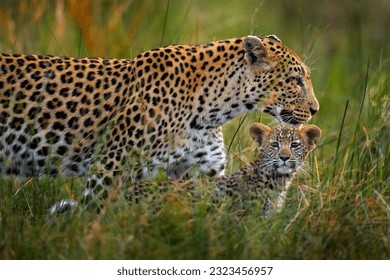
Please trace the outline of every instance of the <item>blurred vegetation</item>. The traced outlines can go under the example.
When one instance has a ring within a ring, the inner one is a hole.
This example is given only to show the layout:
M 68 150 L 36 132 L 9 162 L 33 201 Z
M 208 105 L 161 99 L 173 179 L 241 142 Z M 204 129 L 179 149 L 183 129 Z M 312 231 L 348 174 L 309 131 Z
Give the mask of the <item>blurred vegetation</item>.
M 288 46 L 299 54 L 312 69 L 313 85 L 321 107 L 312 122 L 323 129 L 323 137 L 310 160 L 312 175 L 298 177 L 291 191 L 285 211 L 266 220 L 261 219 L 255 209 L 245 217 L 237 217 L 222 206 L 210 210 L 206 200 L 191 206 L 185 198 L 172 194 L 171 198 L 158 204 L 127 205 L 123 200 L 108 206 L 106 212 L 99 214 L 77 210 L 72 215 L 47 220 L 47 209 L 61 197 L 77 197 L 83 184 L 81 179 L 44 179 L 18 180 L 10 178 L 0 178 L 0 259 L 120 259 L 131 258 L 204 259 L 215 258 L 254 259 L 390 259 L 390 253 L 390 95 L 389 65 L 390 45 L 390 1 L 384 0 L 317 0 L 313 1 L 197 0 L 127 1 L 113 0 L 32 0 L 6 1 L 0 0 L 0 52 L 34 53 L 75 56 L 133 57 L 139 53 L 152 48 L 175 43 L 193 44 L 252 34 L 275 34 Z M 252 145 L 247 133 L 248 126 L 255 121 L 267 122 L 273 120 L 264 114 L 251 114 L 237 118 L 224 127 L 226 145 L 230 147 L 228 169 L 229 174 L 253 158 Z

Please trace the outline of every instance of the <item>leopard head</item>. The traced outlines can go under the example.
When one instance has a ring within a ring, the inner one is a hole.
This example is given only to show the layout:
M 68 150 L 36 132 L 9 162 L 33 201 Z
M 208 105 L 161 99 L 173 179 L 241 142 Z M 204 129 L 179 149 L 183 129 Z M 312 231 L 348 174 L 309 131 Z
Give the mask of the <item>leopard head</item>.
M 294 52 L 282 44 L 280 40 L 274 35 L 264 37 L 248 36 L 244 39 L 245 59 L 252 73 L 250 90 L 255 90 L 257 94 L 264 97 L 258 105 L 259 109 L 264 112 L 271 114 L 282 124 L 286 123 L 296 125 L 306 122 L 319 110 L 319 104 L 314 94 L 309 68 L 305 64 Z

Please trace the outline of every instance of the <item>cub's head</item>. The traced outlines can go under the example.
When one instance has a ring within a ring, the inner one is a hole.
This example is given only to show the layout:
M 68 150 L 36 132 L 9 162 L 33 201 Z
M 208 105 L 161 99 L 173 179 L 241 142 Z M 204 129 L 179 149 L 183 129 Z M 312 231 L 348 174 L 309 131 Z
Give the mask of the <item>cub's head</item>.
M 281 175 L 294 173 L 303 163 L 308 153 L 314 149 L 318 140 L 321 136 L 321 131 L 316 125 L 307 125 L 298 127 L 290 125 L 280 125 L 272 128 L 260 123 L 254 123 L 250 129 L 250 135 L 256 143 L 263 159 L 263 167 L 270 171 Z
M 252 85 L 249 87 L 252 94 L 257 94 L 264 97 L 259 105 L 261 111 L 272 114 L 281 124 L 285 123 L 297 125 L 308 121 L 319 110 L 319 104 L 314 94 L 309 69 L 295 53 L 282 44 L 280 40 L 274 35 L 263 37 L 247 36 L 244 40 L 245 59 L 253 75 Z

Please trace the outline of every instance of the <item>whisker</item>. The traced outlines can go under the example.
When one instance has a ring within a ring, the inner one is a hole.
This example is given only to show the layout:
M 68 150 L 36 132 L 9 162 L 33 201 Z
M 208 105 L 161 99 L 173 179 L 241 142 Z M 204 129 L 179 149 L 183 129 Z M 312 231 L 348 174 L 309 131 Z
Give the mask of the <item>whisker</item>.
M 304 176 L 304 177 L 309 178 L 313 176 L 317 177 L 316 176 L 313 172 L 313 166 L 310 164 L 306 162 L 303 162 L 301 166 L 298 168 L 298 172 Z
M 274 118 L 272 118 L 272 120 L 269 124 L 272 126 L 278 125 L 280 123 Z

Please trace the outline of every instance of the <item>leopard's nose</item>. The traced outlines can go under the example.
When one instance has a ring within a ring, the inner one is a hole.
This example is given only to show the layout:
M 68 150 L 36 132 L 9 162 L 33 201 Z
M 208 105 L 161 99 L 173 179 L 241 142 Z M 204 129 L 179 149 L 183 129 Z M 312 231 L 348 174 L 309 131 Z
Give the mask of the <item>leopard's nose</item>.
M 317 110 L 312 108 L 310 108 L 310 112 L 313 117 L 316 113 L 317 111 Z

